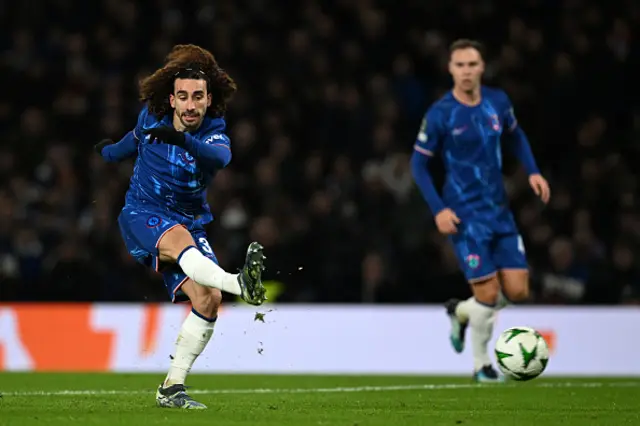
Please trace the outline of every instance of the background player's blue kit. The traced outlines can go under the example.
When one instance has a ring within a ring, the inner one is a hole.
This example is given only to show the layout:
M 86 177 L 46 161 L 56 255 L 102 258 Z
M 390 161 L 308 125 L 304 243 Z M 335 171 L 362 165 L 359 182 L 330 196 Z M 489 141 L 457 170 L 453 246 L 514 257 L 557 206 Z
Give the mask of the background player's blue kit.
M 166 115 L 160 119 L 150 114 L 146 106 L 140 111 L 137 126 L 118 143 L 104 147 L 102 154 L 107 161 L 119 161 L 137 155 L 124 206 L 118 218 L 120 229 L 128 251 L 137 261 L 162 273 L 168 293 L 174 302 L 187 300 L 179 288 L 188 279 L 178 264 L 162 265 L 158 258 L 158 247 L 161 239 L 169 230 L 177 226 L 184 226 L 191 234 L 198 247 L 203 254 L 217 263 L 215 255 L 208 241 L 204 225 L 212 221 L 213 217 L 206 199 L 207 186 L 218 170 L 228 164 L 231 158 L 230 141 L 225 134 L 226 122 L 221 118 L 205 117 L 199 129 L 186 135 L 188 150 L 174 145 L 150 143 L 149 138 L 143 133 L 149 129 L 161 126 L 173 126 L 171 115 Z
M 497 270 L 527 268 L 524 246 L 508 204 L 502 176 L 501 138 L 505 132 L 512 138 L 508 142 L 524 165 L 529 174 L 539 173 L 524 132 L 519 128 L 510 100 L 504 91 L 482 86 L 481 91 L 481 102 L 473 106 L 462 104 L 449 92 L 431 106 L 425 116 L 415 144 L 412 160 L 416 181 L 434 215 L 446 208 L 452 209 L 461 220 L 457 233 L 450 237 L 463 272 L 469 281 L 480 280 L 492 276 Z M 441 198 L 437 195 L 427 168 L 428 159 L 437 153 L 442 155 L 446 176 Z

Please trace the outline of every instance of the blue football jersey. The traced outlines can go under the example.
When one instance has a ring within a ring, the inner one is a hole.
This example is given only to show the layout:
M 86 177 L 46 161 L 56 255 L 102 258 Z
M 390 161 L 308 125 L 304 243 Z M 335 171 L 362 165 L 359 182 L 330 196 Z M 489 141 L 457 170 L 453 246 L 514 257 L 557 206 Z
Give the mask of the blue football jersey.
M 504 91 L 482 86 L 481 91 L 481 101 L 478 105 L 472 106 L 461 103 L 449 92 L 431 106 L 425 115 L 414 148 L 419 153 L 431 156 L 438 154 L 442 156 L 446 174 L 442 195 L 444 204 L 455 211 L 458 216 L 462 219 L 484 215 L 487 219 L 503 217 L 508 223 L 512 221 L 508 212 L 508 201 L 502 177 L 501 136 L 505 129 L 513 130 L 518 126 L 511 102 Z
M 196 159 L 186 150 L 177 146 L 161 143 L 149 143 L 149 136 L 144 134 L 144 130 L 160 126 L 172 126 L 172 117 L 167 115 L 160 119 L 151 114 L 145 106 L 140 113 L 133 135 L 138 141 L 137 148 L 137 157 L 126 198 L 127 205 L 140 205 L 164 208 L 176 213 L 197 219 L 202 223 L 209 223 L 213 218 L 206 197 L 208 185 L 218 170 L 213 167 L 209 167 Z M 206 144 L 222 146 L 230 150 L 230 141 L 225 132 L 226 124 L 224 118 L 213 118 L 206 116 L 198 130 L 187 133 L 194 138 Z

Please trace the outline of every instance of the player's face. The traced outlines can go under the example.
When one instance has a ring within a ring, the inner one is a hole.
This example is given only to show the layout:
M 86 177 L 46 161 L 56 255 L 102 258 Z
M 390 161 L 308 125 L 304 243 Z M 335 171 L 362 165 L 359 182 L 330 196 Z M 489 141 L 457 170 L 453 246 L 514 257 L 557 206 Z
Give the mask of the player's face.
M 455 86 L 465 91 L 472 91 L 478 88 L 480 84 L 481 77 L 484 71 L 484 63 L 480 54 L 476 49 L 473 48 L 457 49 L 451 55 L 449 65 L 449 70 L 453 78 Z
M 201 79 L 176 79 L 174 85 L 174 92 L 170 97 L 170 103 L 175 112 L 174 115 L 180 122 L 185 129 L 195 129 L 199 127 L 205 117 L 206 111 L 211 103 L 211 95 L 207 93 L 207 88 L 206 81 Z

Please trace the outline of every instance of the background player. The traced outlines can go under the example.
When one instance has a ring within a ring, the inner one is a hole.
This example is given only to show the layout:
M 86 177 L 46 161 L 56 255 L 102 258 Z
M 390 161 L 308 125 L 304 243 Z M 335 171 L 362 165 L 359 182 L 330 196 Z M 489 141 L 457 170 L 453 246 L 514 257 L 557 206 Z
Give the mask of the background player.
M 453 78 L 453 89 L 432 105 L 426 113 L 414 147 L 411 163 L 413 176 L 433 214 L 439 232 L 449 236 L 464 274 L 471 285 L 473 297 L 461 302 L 454 300 L 447 303 L 447 311 L 452 321 L 451 342 L 456 352 L 463 352 L 466 326 L 470 324 L 474 359 L 474 379 L 481 382 L 501 380 L 491 364 L 487 349 L 492 333 L 496 311 L 506 305 L 506 301 L 522 301 L 528 297 L 529 287 L 524 245 L 508 206 L 508 202 L 502 179 L 501 135 L 509 135 L 508 145 L 524 166 L 529 178 L 529 184 L 545 204 L 550 198 L 549 184 L 540 174 L 532 154 L 528 140 L 518 124 L 509 97 L 501 90 L 481 86 L 481 79 L 484 69 L 481 43 L 464 39 L 453 43 L 450 48 L 449 71 Z M 446 176 L 441 198 L 435 188 L 428 167 L 431 157 L 440 150 L 445 166 Z
M 163 67 L 140 82 L 140 97 L 146 104 L 140 113 L 137 125 L 118 144 L 106 139 L 96 145 L 96 150 L 108 161 L 120 161 L 138 154 L 124 206 L 118 219 L 122 235 L 128 250 L 139 262 L 161 272 L 172 302 L 191 300 L 192 310 L 182 325 L 168 375 L 156 394 L 157 405 L 164 407 L 203 409 L 205 405 L 195 401 L 185 392 L 185 379 L 193 364 L 211 338 L 222 297 L 221 290 L 240 296 L 249 304 L 260 305 L 266 298 L 261 279 L 264 258 L 261 246 L 255 242 L 249 246 L 244 267 L 239 274 L 229 274 L 219 267 L 202 225 L 213 220 L 206 198 L 206 187 L 217 171 L 227 166 L 231 159 L 230 141 L 224 132 L 226 126 L 223 116 L 228 101 L 236 89 L 235 83 L 218 65 L 211 53 L 195 45 L 177 45 L 169 54 Z

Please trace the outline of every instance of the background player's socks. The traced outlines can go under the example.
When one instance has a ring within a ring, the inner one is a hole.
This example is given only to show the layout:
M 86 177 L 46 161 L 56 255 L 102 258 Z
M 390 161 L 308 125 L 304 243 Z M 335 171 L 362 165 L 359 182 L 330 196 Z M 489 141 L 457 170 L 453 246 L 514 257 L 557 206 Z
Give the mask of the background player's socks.
M 485 305 L 474 299 L 468 301 L 466 306 L 469 317 L 469 321 L 475 369 L 477 371 L 488 365 L 491 365 L 491 360 L 488 353 L 487 347 L 492 335 L 495 318 L 494 306 Z
M 179 265 L 187 276 L 200 285 L 216 288 L 235 295 L 241 295 L 241 288 L 237 278 L 237 274 L 231 274 L 225 271 L 210 259 L 204 256 L 196 247 L 192 246 L 186 248 L 180 255 L 177 260 Z
M 458 303 L 455 309 L 455 313 L 458 319 L 462 323 L 467 323 L 469 320 L 469 314 L 470 310 L 475 302 L 474 296 L 467 299 Z
M 176 342 L 176 348 L 168 374 L 162 387 L 168 387 L 175 384 L 185 384 L 186 377 L 196 359 L 203 351 L 213 334 L 216 318 L 207 318 L 192 309 L 192 311 L 184 321 Z
M 474 296 L 470 298 L 460 302 L 457 304 L 455 312 L 457 317 L 460 322 L 464 323 L 468 321 L 469 317 L 469 311 L 475 302 Z M 510 300 L 506 298 L 502 291 L 498 295 L 498 300 L 493 308 L 496 312 L 512 304 Z

